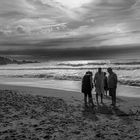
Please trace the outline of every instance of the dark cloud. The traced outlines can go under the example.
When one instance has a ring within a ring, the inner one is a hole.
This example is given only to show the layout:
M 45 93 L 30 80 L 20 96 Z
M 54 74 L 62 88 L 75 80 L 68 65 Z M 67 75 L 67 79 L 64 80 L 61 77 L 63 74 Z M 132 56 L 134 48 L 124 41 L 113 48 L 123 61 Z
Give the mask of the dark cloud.
M 53 0 L 23 0 L 19 2 L 19 0 L 8 1 L 0 0 L 0 51 L 5 49 L 5 53 L 14 53 L 25 54 L 27 53 L 37 55 L 46 55 L 50 58 L 57 58 L 62 57 L 73 58 L 82 58 L 82 56 L 85 58 L 107 57 L 111 57 L 122 54 L 127 54 L 127 50 L 131 56 L 135 53 L 130 53 L 131 51 L 134 52 L 138 51 L 139 49 L 133 46 L 140 44 L 140 0 L 95 0 L 91 3 L 86 4 L 80 7 L 74 8 L 69 8 L 64 5 Z M 65 24 L 67 26 L 64 28 L 60 26 Z
M 123 9 L 123 11 L 126 7 L 126 9 L 129 8 L 136 3 L 137 0 L 116 0 L 118 1 L 110 0 L 101 0 L 100 4 L 99 5 L 100 7 L 101 5 L 103 9 L 103 7 L 106 8 L 106 7 L 109 8 L 109 7 L 112 8 L 112 7 L 118 9 L 124 8 Z
M 111 59 L 115 58 L 119 59 L 124 58 L 130 58 L 134 56 L 139 58 L 140 52 L 140 48 L 137 46 L 133 46 L 133 50 L 131 46 L 131 48 L 127 48 L 127 49 L 122 46 L 122 48 L 114 47 L 114 45 L 111 49 L 111 47 L 106 47 L 101 49 L 97 48 L 88 48 L 68 49 L 30 49 L 19 51 L 21 50 L 13 50 L 11 49 L 7 51 L 1 51 L 0 54 L 3 55 L 29 55 L 38 58 L 43 58 L 48 60 L 51 59 L 57 60 L 60 59 L 71 60 L 82 59 Z
M 0 31 L 0 36 L 6 35 L 5 34 L 5 32 L 4 31 Z
M 18 26 L 17 28 L 16 26 L 16 31 L 20 34 L 25 34 L 26 32 L 25 28 L 22 26 Z
M 21 19 L 26 17 L 27 15 L 26 14 L 15 10 L 16 11 L 9 11 L 1 13 L 0 12 L 0 16 L 1 18 L 5 18 L 10 19 L 8 18 L 12 19 L 10 18 L 14 19 L 12 18 L 14 17 L 18 19 Z

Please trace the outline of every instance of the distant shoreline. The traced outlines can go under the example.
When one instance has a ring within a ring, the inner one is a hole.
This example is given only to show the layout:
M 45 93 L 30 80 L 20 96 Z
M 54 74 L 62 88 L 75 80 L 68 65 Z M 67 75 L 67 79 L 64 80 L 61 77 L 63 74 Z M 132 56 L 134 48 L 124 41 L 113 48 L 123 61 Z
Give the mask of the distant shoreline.
M 83 94 L 79 92 L 81 92 L 81 81 L 77 81 L 61 80 L 47 80 L 35 78 L 4 78 L 0 78 L 0 87 L 3 86 L 6 88 L 10 87 L 15 88 L 13 87 L 19 88 L 20 86 L 20 88 L 24 87 L 25 89 L 28 88 L 32 88 L 32 89 L 36 88 L 49 89 L 62 90 L 64 91 L 75 92 L 79 94 Z M 130 86 L 126 85 L 122 85 L 118 84 L 117 92 L 117 96 L 130 97 L 140 97 L 139 88 L 139 87 Z M 93 90 L 93 94 L 95 94 L 94 88 Z
M 82 77 L 78 76 L 70 76 L 58 77 L 60 76 L 56 77 L 53 77 L 53 75 L 45 74 L 41 74 L 37 75 L 21 75 L 7 76 L 2 76 L 0 77 L 13 78 L 28 78 L 26 79 L 30 78 L 28 79 L 32 78 L 36 78 L 46 80 L 59 80 L 74 81 L 81 81 L 82 79 Z M 128 80 L 120 80 L 117 82 L 121 85 L 123 85 L 135 87 L 140 87 L 140 81 L 136 80 L 138 81 Z

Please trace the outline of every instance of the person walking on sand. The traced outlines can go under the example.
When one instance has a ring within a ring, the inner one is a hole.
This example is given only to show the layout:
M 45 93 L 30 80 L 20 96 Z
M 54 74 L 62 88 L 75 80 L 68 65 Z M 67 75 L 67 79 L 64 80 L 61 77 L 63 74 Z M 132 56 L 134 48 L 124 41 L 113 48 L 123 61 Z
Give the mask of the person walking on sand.
M 101 98 L 101 103 L 103 103 L 103 99 L 104 89 L 104 72 L 102 72 L 102 68 L 98 68 L 98 72 L 95 74 L 94 78 L 95 90 L 96 94 L 96 98 L 97 104 L 99 103 L 98 100 L 98 96 L 102 97 Z
M 104 72 L 104 88 L 105 94 L 107 97 L 108 88 L 108 84 L 107 79 L 106 72 Z
M 112 98 L 112 104 L 110 105 L 115 106 L 116 106 L 116 96 L 117 82 L 117 77 L 116 72 L 115 74 L 110 66 L 107 70 L 109 74 L 108 78 L 108 82 L 109 94 Z
M 82 93 L 84 93 L 84 101 L 86 108 L 88 105 L 88 104 L 93 106 L 94 108 L 94 105 L 92 97 L 92 92 L 91 94 L 93 86 L 92 77 L 92 72 L 91 71 L 87 71 L 82 80 Z M 87 100 L 88 98 L 88 102 Z

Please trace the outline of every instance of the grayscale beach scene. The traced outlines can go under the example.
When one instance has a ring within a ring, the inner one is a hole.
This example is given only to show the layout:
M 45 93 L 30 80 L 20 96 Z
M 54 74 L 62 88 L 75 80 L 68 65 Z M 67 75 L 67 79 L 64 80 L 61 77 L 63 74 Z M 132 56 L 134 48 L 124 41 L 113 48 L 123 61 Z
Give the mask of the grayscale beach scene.
M 0 0 L 0 140 L 140 140 L 140 25 L 140 0 L 46 0 Z

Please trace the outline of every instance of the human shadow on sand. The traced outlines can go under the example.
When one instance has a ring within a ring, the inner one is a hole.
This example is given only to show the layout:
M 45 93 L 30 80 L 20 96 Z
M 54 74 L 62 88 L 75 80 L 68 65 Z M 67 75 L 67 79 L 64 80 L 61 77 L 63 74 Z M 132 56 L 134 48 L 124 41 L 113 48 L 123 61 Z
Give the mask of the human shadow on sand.
M 96 110 L 95 113 L 98 114 L 102 114 L 107 115 L 105 116 L 111 119 L 113 115 L 117 116 L 118 117 L 123 120 L 123 121 L 128 122 L 128 119 L 130 124 L 131 122 L 129 118 L 130 114 L 125 112 L 118 107 L 109 106 L 103 103 L 102 105 L 98 105 Z
M 117 97 L 116 101 L 119 102 L 126 102 L 126 101 L 118 97 Z M 105 99 L 110 100 L 111 100 L 111 96 L 104 96 Z
M 101 115 L 99 114 L 104 115 L 108 118 L 112 119 L 113 116 L 117 116 L 118 117 L 123 121 L 129 123 L 127 122 L 131 123 L 131 121 L 129 119 L 130 114 L 127 113 L 123 111 L 118 107 L 114 107 L 107 105 L 103 103 L 103 104 L 98 105 L 94 108 L 90 107 L 83 107 L 82 114 L 82 116 L 86 118 L 87 119 L 89 119 L 93 121 L 97 121 L 100 119 L 97 117 Z
M 125 112 L 119 109 L 119 107 L 115 106 L 117 107 L 114 107 L 110 105 L 111 106 L 104 104 L 106 103 L 102 103 L 102 104 L 97 106 L 96 113 L 105 114 L 112 115 L 123 116 L 127 116 L 129 115 Z
M 85 107 L 84 105 L 83 109 L 82 114 L 83 117 L 93 121 L 98 121 L 98 118 L 95 112 L 95 108 L 91 107 Z

